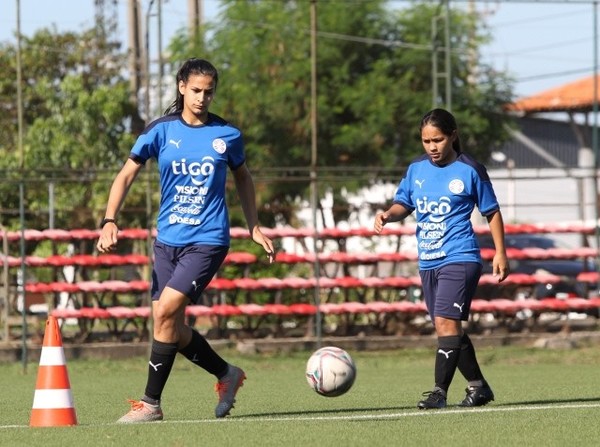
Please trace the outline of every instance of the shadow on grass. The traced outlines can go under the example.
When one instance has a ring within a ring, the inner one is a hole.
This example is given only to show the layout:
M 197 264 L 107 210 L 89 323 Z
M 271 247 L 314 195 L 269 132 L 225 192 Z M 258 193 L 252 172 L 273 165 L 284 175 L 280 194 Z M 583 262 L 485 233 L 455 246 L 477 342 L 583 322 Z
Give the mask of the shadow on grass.
M 301 410 L 295 411 L 275 412 L 247 414 L 242 416 L 236 418 L 284 417 L 336 414 L 347 414 L 358 415 L 362 412 L 369 413 L 377 412 L 417 410 L 416 406 L 399 406 L 352 408 L 340 408 L 324 410 Z M 528 401 L 517 401 L 495 404 L 489 407 L 506 407 L 536 405 L 546 405 L 550 406 L 558 404 L 593 403 L 600 402 L 600 397 L 593 397 L 589 398 L 561 399 L 534 400 Z M 457 406 L 449 406 L 448 409 L 455 408 L 462 408 Z
M 338 414 L 350 413 L 354 414 L 362 412 L 366 412 L 370 413 L 375 412 L 416 410 L 416 406 L 391 406 L 385 407 L 381 407 L 347 408 L 340 408 L 324 410 L 302 410 L 294 411 L 276 412 L 260 413 L 248 414 L 239 417 L 247 418 L 270 417 L 301 416 L 315 415 Z

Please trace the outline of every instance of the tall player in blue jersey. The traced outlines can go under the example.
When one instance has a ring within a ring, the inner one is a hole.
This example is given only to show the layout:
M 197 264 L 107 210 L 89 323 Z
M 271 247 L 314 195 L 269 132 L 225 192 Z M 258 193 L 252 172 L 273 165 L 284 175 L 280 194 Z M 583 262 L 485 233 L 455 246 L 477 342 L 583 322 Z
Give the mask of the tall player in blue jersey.
M 134 145 L 128 159 L 112 184 L 97 248 L 101 252 L 109 252 L 116 248 L 118 233 L 116 218 L 129 189 L 145 162 L 152 158 L 157 161 L 160 178 L 160 206 L 158 214 L 152 280 L 153 338 L 145 392 L 140 401 L 131 401 L 131 410 L 118 421 L 124 423 L 146 422 L 164 419 L 159 401 L 178 352 L 216 377 L 219 400 L 214 413 L 218 419 L 228 415 L 235 402 L 236 393 L 246 377 L 243 370 L 228 363 L 215 352 L 203 336 L 185 323 L 185 307 L 190 302 L 196 302 L 221 265 L 228 251 L 230 242 L 230 227 L 225 195 L 227 171 L 231 169 L 252 240 L 264 248 L 270 261 L 274 260 L 273 242 L 261 232 L 258 222 L 253 179 L 247 167 L 241 132 L 222 118 L 209 112 L 218 85 L 218 71 L 206 60 L 193 58 L 186 61 L 176 75 L 177 89 L 176 98 L 164 115 L 147 126 Z
M 423 116 L 420 127 L 421 139 L 425 153 L 410 164 L 398 187 L 391 208 L 375 216 L 374 229 L 379 234 L 387 223 L 402 220 L 414 211 L 416 215 L 419 268 L 426 305 L 436 331 L 438 346 L 436 355 L 433 391 L 423 393 L 424 399 L 417 403 L 420 409 L 445 408 L 447 393 L 457 368 L 468 382 L 465 399 L 458 405 L 466 407 L 482 406 L 494 400 L 494 395 L 480 369 L 472 342 L 462 327 L 462 321 L 468 320 L 471 302 L 477 287 L 482 269 L 480 250 L 470 219 L 475 207 L 487 219 L 496 249 L 493 261 L 493 273 L 501 283 L 508 275 L 509 270 L 505 247 L 503 218 L 490 180 L 485 167 L 461 151 L 457 126 L 454 116 L 444 109 L 434 109 Z

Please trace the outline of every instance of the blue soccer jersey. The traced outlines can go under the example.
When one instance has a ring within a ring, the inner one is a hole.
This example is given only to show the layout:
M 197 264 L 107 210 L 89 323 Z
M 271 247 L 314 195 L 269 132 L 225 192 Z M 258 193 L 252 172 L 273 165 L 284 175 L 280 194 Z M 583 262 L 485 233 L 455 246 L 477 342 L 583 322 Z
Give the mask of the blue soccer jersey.
M 172 246 L 201 245 L 199 244 L 228 246 L 230 242 L 229 219 L 225 198 L 226 177 L 228 169 L 236 169 L 245 162 L 244 147 L 241 132 L 218 116 L 210 113 L 208 123 L 200 126 L 191 126 L 184 122 L 180 114 L 172 114 L 160 118 L 150 124 L 138 138 L 131 151 L 130 158 L 144 164 L 150 157 L 157 160 L 160 178 L 161 199 L 157 222 L 158 240 Z
M 410 164 L 405 175 L 400 182 L 393 201 L 402 205 L 409 210 L 415 211 L 417 224 L 416 232 L 419 262 L 419 268 L 423 270 L 437 268 L 448 263 L 461 262 L 481 262 L 480 251 L 470 218 L 476 205 L 484 217 L 500 209 L 499 205 L 485 167 L 466 154 L 461 153 L 454 162 L 444 166 L 435 165 L 426 154 L 422 155 Z

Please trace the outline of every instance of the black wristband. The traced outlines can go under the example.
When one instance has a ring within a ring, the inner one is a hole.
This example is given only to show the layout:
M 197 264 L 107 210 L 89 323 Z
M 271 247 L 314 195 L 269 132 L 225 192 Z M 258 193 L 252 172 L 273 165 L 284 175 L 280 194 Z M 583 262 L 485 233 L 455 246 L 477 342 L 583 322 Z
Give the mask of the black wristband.
M 115 223 L 115 219 L 113 218 L 105 218 L 101 220 L 99 227 L 101 229 L 108 223 Z

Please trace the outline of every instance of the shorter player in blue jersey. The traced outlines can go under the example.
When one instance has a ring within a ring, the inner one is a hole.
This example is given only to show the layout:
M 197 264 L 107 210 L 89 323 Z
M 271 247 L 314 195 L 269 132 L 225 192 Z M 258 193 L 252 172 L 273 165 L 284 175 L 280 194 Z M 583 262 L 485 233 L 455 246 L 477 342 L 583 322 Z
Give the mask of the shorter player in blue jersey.
M 494 400 L 494 395 L 480 369 L 472 342 L 462 327 L 462 321 L 468 320 L 472 301 L 482 270 L 480 250 L 470 219 L 475 207 L 486 217 L 495 246 L 495 255 L 493 259 L 493 273 L 500 283 L 509 275 L 509 268 L 505 247 L 503 218 L 490 180 L 485 167 L 461 151 L 457 125 L 452 114 L 442 109 L 434 109 L 423 116 L 420 127 L 421 139 L 425 154 L 412 161 L 398 187 L 391 208 L 375 216 L 374 229 L 379 234 L 386 223 L 401 221 L 415 211 L 419 268 L 424 298 L 436 332 L 438 344 L 435 365 L 435 384 L 433 390 L 423 393 L 424 397 L 418 404 L 419 409 L 445 408 L 447 393 L 457 368 L 467 380 L 466 397 L 459 405 L 466 407 L 482 406 Z
M 227 171 L 231 170 L 252 239 L 264 248 L 271 263 L 275 260 L 273 242 L 261 232 L 258 221 L 253 180 L 247 167 L 241 132 L 222 118 L 209 112 L 218 85 L 218 71 L 206 60 L 193 58 L 186 61 L 177 72 L 177 97 L 162 117 L 149 124 L 136 141 L 126 162 L 112 184 L 97 248 L 101 252 L 110 252 L 116 248 L 118 233 L 116 218 L 130 187 L 147 160 L 156 159 L 160 176 L 160 205 L 158 213 L 152 280 L 153 339 L 144 396 L 138 401 L 131 401 L 131 410 L 118 421 L 130 423 L 162 420 L 161 396 L 178 352 L 216 377 L 219 400 L 215 410 L 216 418 L 226 417 L 234 404 L 236 394 L 246 377 L 242 369 L 229 364 L 216 353 L 202 335 L 185 323 L 185 306 L 196 302 L 223 262 L 230 246 L 230 227 L 225 195 Z

